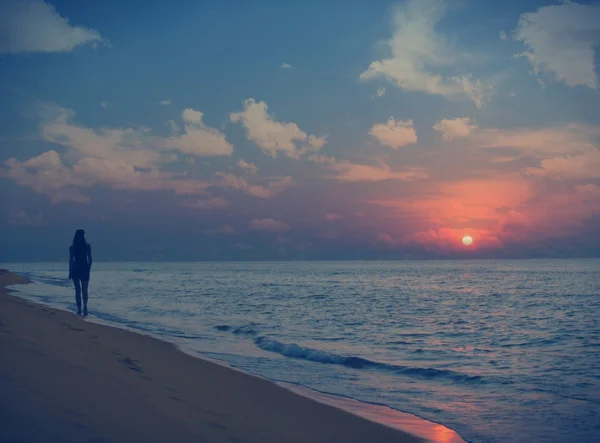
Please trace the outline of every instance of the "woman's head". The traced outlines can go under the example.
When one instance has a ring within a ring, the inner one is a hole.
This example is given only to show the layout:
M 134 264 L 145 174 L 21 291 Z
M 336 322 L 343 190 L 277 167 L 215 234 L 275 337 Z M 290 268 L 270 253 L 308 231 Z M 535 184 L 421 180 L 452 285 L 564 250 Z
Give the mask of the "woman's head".
M 75 233 L 73 240 L 73 244 L 76 245 L 82 245 L 86 243 L 85 236 L 85 231 L 82 229 L 78 229 Z

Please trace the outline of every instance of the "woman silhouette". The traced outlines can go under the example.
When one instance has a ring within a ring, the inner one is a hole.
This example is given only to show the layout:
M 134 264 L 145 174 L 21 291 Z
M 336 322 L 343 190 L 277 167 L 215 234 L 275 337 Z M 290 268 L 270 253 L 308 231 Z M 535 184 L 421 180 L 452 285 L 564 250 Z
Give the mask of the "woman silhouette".
M 81 316 L 81 296 L 83 290 L 83 315 L 87 317 L 88 287 L 92 262 L 91 246 L 86 242 L 84 230 L 78 229 L 74 235 L 73 242 L 69 249 L 70 254 L 69 267 L 69 279 L 72 279 L 75 287 L 77 308 L 78 308 L 77 314 Z

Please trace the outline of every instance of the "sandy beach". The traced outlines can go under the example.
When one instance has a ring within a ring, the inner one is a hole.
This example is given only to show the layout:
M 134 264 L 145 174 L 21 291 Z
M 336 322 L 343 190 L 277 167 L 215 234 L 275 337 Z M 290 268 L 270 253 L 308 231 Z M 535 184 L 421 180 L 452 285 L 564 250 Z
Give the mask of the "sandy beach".
M 416 442 L 424 440 L 293 393 L 271 382 L 207 361 L 189 356 L 168 343 L 138 334 L 85 321 L 75 315 L 26 301 L 8 294 L 3 286 L 28 282 L 23 277 L 4 272 L 0 277 L 0 415 L 0 442 L 226 442 Z

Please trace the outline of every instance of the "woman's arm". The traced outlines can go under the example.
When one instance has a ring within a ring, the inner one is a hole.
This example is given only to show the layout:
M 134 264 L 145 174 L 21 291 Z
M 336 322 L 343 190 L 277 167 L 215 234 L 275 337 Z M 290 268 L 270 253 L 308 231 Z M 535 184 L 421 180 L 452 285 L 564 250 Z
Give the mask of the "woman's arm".
M 87 251 L 87 255 L 89 270 L 91 270 L 92 264 L 92 258 L 91 245 L 88 244 Z
M 72 247 L 69 247 L 69 255 L 70 253 L 69 262 L 69 272 L 68 277 L 70 281 L 72 277 L 72 265 L 74 256 Z

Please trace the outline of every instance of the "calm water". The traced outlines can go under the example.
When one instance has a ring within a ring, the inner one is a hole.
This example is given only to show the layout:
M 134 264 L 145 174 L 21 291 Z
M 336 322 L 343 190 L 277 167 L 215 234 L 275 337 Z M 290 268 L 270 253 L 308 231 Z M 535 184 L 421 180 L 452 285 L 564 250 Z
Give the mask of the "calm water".
M 102 320 L 166 337 L 188 350 L 221 360 L 251 373 L 365 401 L 383 404 L 450 426 L 471 442 L 599 442 L 600 434 L 600 260 L 507 260 L 499 261 L 464 261 L 284 263 L 95 263 L 90 284 L 90 312 Z M 36 283 L 20 288 L 22 296 L 63 308 L 74 309 L 74 297 L 67 278 L 67 263 L 53 264 L 3 264 L 7 268 L 30 275 Z

